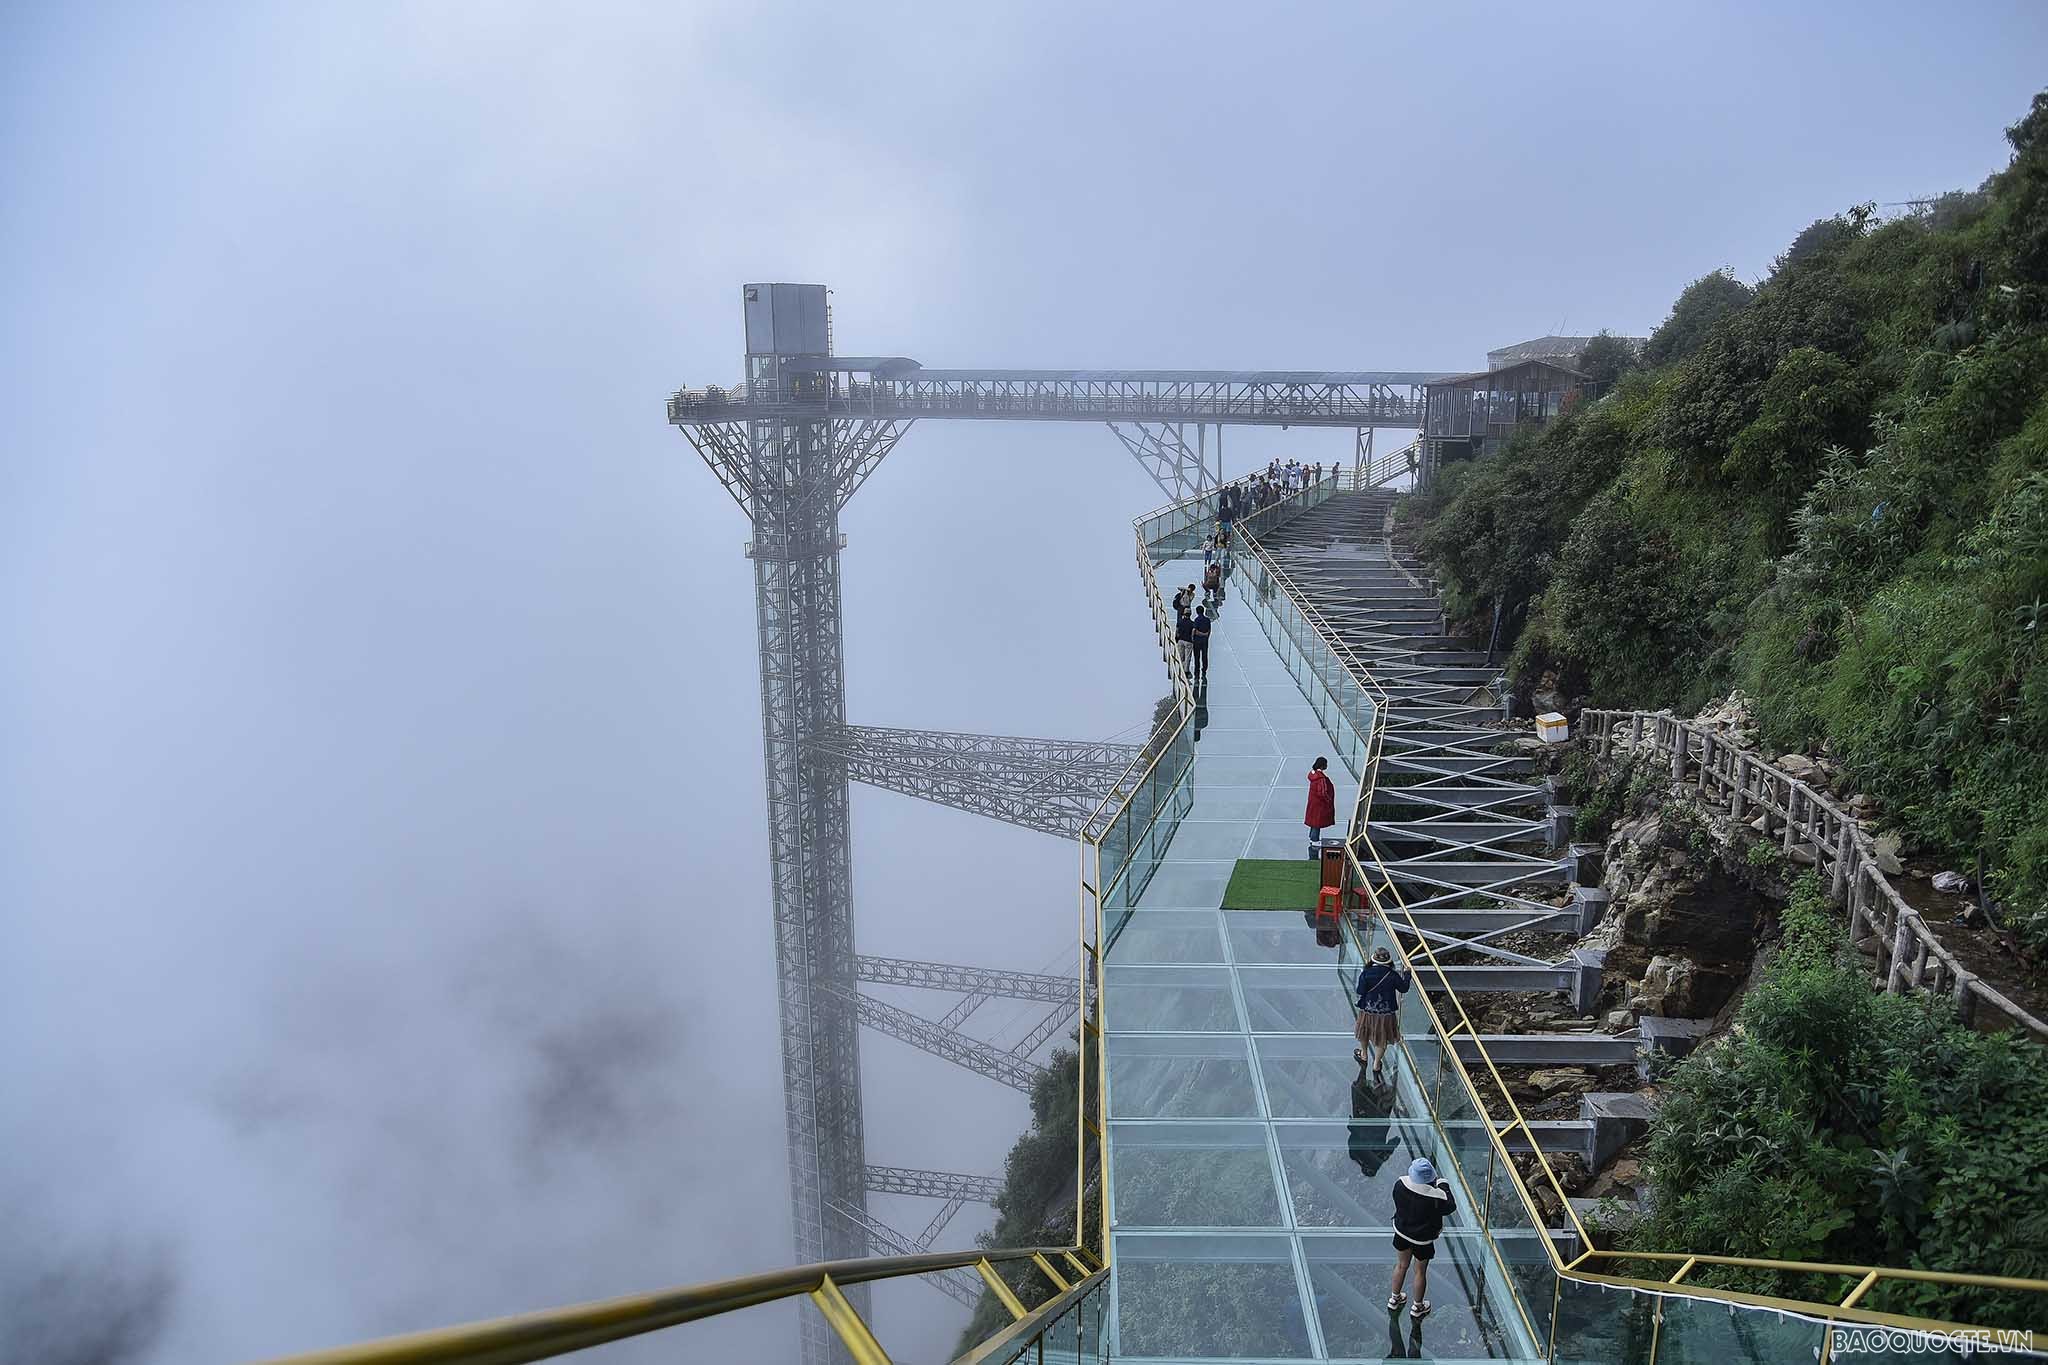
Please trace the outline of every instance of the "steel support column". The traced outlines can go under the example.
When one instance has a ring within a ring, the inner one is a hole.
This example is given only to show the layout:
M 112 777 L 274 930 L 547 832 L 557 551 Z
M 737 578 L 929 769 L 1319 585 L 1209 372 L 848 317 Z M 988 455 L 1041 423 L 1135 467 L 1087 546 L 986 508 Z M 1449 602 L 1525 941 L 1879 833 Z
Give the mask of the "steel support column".
M 843 765 L 813 751 L 814 735 L 845 720 L 838 515 L 842 488 L 831 421 L 780 419 L 749 422 L 745 504 L 752 517 L 768 820 L 792 1214 L 798 1261 L 839 1260 L 870 1255 L 868 1226 L 849 1211 L 865 1212 L 865 1160 L 850 876 L 849 789 Z M 843 1350 L 822 1319 L 802 1315 L 803 1359 L 813 1365 L 844 1359 Z M 781 354 L 753 352 L 756 333 L 750 313 L 749 382 L 781 383 Z M 865 1293 L 848 1289 L 857 1309 L 866 1314 Z M 788 381 L 795 389 L 818 382 L 808 377 Z

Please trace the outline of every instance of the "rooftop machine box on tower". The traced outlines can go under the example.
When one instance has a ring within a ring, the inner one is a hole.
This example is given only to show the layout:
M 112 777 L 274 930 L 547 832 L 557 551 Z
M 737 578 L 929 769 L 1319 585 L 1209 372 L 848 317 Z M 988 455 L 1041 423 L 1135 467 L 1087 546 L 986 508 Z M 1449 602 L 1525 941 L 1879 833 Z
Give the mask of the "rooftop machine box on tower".
M 828 353 L 827 290 L 823 285 L 775 283 L 743 285 L 746 349 L 749 355 L 824 355 Z

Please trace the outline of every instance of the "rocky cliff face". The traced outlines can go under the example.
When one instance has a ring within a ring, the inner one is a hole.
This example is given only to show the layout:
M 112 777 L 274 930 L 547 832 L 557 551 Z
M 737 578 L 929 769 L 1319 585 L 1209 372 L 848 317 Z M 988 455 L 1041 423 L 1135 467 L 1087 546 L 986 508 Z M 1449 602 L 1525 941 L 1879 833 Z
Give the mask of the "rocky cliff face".
M 1680 1018 L 1704 1018 L 1720 1014 L 1737 995 L 1773 922 L 1776 902 L 1758 886 L 1755 874 L 1728 861 L 1726 832 L 1713 829 L 1710 817 L 1683 802 L 1668 802 L 1617 825 L 1606 843 L 1602 884 L 1612 897 L 1612 909 L 1599 931 L 1610 947 L 1605 968 L 1623 1006 L 1635 1014 Z

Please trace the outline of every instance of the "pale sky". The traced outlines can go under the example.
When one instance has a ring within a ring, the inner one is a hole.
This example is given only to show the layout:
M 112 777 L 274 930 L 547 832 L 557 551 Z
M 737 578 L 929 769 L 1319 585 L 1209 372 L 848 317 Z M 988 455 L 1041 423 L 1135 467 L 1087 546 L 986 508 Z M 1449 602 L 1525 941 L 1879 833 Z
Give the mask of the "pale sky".
M 1685 282 L 1723 265 L 1751 279 L 1814 217 L 1977 184 L 2048 69 L 2048 9 L 2037 4 L 1561 7 L 1511 16 L 1480 6 L 488 4 L 9 6 L 0 30 L 0 798 L 0 1219 L 0 1355 L 166 1365 L 243 1358 L 774 1266 L 789 1259 L 747 527 L 662 412 L 670 389 L 740 377 L 739 284 L 758 279 L 830 284 L 841 350 L 966 365 L 1457 370 L 1530 335 L 1653 329 Z M 1129 521 L 1162 497 L 1099 427 L 918 426 L 851 505 L 845 561 L 850 714 L 863 722 L 1092 738 L 1132 732 L 1163 688 L 1132 563 Z M 863 951 L 1031 969 L 1072 960 L 1077 855 L 1070 844 L 857 789 L 855 897 Z M 866 1042 L 869 1153 L 878 1162 L 995 1172 L 1027 1115 L 1021 1096 L 874 1037 Z M 788 1315 L 760 1310 L 609 1358 L 789 1358 Z M 911 1360 L 942 1357 L 959 1310 L 915 1284 L 880 1295 L 879 1330 Z M 1231 464 L 1330 457 L 1349 436 L 1234 434 Z M 65 1355 L 106 1299 L 147 1304 L 128 1345 Z M 993 869 L 1009 890 L 970 914 L 935 890 Z M 930 1209 L 878 1199 L 876 1210 L 914 1234 Z

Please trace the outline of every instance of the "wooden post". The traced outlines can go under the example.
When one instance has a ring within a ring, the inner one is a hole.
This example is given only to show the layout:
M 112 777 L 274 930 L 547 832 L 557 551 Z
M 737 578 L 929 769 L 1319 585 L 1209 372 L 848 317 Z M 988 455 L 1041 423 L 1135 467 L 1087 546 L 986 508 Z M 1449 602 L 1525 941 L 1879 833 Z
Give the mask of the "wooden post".
M 1900 993 L 1902 977 L 1906 966 L 1907 955 L 1912 939 L 1909 912 L 1902 912 L 1896 915 L 1892 952 L 1885 990 L 1892 994 Z
M 1683 782 L 1689 748 L 1689 732 L 1681 723 L 1674 720 L 1672 724 L 1673 746 L 1671 772 L 1671 779 L 1673 783 Z
M 1913 964 L 1910 985 L 1917 990 L 1923 985 L 1929 953 L 1929 946 L 1926 938 L 1919 938 Z
M 1837 841 L 1832 883 L 1832 895 L 1838 900 L 1844 897 L 1847 889 L 1851 851 L 1854 846 L 1853 834 L 1854 822 L 1845 815 L 1841 818 Z
M 1959 1020 L 1966 1025 L 1970 1024 L 1974 1018 L 1978 998 L 1973 988 L 1975 979 L 1971 974 L 1958 972 L 1953 989 L 1953 1000 Z
M 1797 815 L 1799 786 L 1793 781 L 1787 778 L 1783 803 L 1784 817 L 1784 828 L 1782 842 L 1783 850 L 1788 853 L 1793 849 L 1798 823 Z
M 1638 712 L 1634 715 L 1631 742 L 1631 751 L 1639 751 L 1642 745 L 1643 733 L 1643 715 Z
M 1750 769 L 1750 760 L 1747 753 L 1739 753 L 1736 758 L 1732 792 L 1730 798 L 1730 814 L 1732 821 L 1741 822 L 1745 813 L 1748 774 Z
M 1703 800 L 1707 791 L 1714 753 L 1714 742 L 1712 730 L 1702 730 L 1701 735 L 1701 752 L 1698 782 L 1698 792 Z

